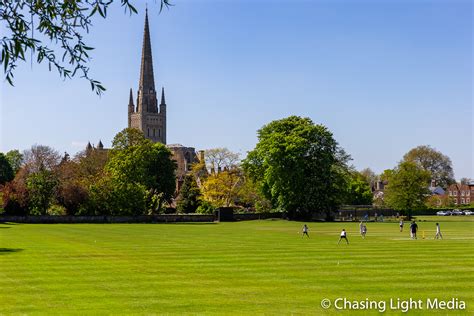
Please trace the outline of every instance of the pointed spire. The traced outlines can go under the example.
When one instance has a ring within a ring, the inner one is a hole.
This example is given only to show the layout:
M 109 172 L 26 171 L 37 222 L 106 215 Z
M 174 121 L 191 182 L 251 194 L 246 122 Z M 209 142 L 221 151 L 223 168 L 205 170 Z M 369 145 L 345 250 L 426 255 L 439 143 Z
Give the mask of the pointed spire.
M 104 146 L 102 142 L 100 141 L 102 140 L 99 140 L 98 147 L 97 148 L 101 150 L 104 149 Z
M 88 142 L 86 149 L 87 151 L 92 150 L 92 146 L 90 142 Z
M 130 88 L 129 104 L 129 106 L 133 106 L 134 105 L 133 100 L 133 95 L 132 88 Z
M 143 41 L 142 51 L 141 66 L 139 85 L 139 90 L 148 92 L 150 89 L 154 90 L 155 88 L 153 70 L 152 56 L 150 36 L 149 28 L 148 15 L 148 10 L 146 9 L 145 21 Z
M 164 87 L 162 87 L 161 101 L 160 105 L 166 105 L 165 98 L 165 96 Z

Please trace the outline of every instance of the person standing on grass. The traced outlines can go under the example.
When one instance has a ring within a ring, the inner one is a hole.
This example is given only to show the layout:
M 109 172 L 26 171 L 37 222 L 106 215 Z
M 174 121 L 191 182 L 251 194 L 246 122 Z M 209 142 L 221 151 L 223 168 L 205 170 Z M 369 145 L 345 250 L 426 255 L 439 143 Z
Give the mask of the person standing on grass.
M 417 235 L 418 226 L 414 220 L 413 221 L 410 226 L 411 238 L 412 239 L 417 239 L 416 233 Z
M 346 234 L 346 233 L 345 229 L 342 229 L 338 243 L 339 244 L 342 239 L 345 239 L 347 244 L 349 244 Z
M 362 227 L 362 236 L 364 240 L 367 232 L 367 228 L 365 222 Z
M 439 239 L 439 238 L 443 239 L 443 237 L 440 231 L 440 227 L 439 223 L 436 223 L 436 232 L 435 239 Z
M 404 222 L 402 218 L 399 223 L 400 231 L 400 232 L 404 232 L 403 231 Z
M 302 229 L 302 239 L 305 235 L 309 238 L 308 230 L 309 230 L 307 225 L 305 223 Z

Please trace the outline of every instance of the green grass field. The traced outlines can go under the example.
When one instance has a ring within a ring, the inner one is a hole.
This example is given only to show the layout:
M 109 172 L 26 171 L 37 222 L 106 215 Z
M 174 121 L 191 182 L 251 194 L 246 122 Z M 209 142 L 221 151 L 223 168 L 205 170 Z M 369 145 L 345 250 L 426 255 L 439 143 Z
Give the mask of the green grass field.
M 357 300 L 421 299 L 464 300 L 467 306 L 466 310 L 412 310 L 406 315 L 474 315 L 474 222 L 449 219 L 424 217 L 425 222 L 420 222 L 420 237 L 424 231 L 427 239 L 409 240 L 407 226 L 405 232 L 399 233 L 397 223 L 368 223 L 368 237 L 364 241 L 358 234 L 358 223 L 309 223 L 311 239 L 302 239 L 300 233 L 302 223 L 274 220 L 211 224 L 69 224 L 64 225 L 0 224 L 0 314 L 94 314 L 165 314 L 220 315 L 236 314 L 297 315 L 335 315 L 341 313 L 332 306 L 326 310 L 321 307 L 322 298 Z M 431 220 L 440 222 L 445 240 L 433 240 L 435 224 Z M 343 226 L 347 230 L 350 243 L 337 245 L 339 233 Z M 376 309 L 362 311 L 346 310 L 341 314 L 350 315 L 380 314 Z M 400 310 L 390 311 L 388 305 L 385 314 L 402 314 Z

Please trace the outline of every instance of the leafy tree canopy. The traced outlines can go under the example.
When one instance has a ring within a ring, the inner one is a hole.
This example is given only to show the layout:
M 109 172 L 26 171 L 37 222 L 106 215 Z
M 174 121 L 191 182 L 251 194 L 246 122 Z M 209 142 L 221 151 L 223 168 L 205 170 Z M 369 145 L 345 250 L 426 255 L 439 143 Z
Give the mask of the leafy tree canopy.
M 26 184 L 28 190 L 29 204 L 30 214 L 35 215 L 43 215 L 47 214 L 48 209 L 52 203 L 54 198 L 56 188 L 58 184 L 58 179 L 52 171 L 48 170 L 40 170 L 29 175 L 27 179 Z
M 46 62 L 50 69 L 56 69 L 62 78 L 71 78 L 77 76 L 84 78 L 90 82 L 92 90 L 100 95 L 106 89 L 103 85 L 89 76 L 89 67 L 90 53 L 93 48 L 84 43 L 84 34 L 88 33 L 93 24 L 93 18 L 97 16 L 106 18 L 108 9 L 112 4 L 117 3 L 124 7 L 126 12 L 131 14 L 138 12 L 129 0 L 86 0 L 76 1 L 16 0 L 14 1 L 0 1 L 0 28 L 5 31 L 0 41 L 1 49 L 0 63 L 3 67 L 6 81 L 13 85 L 14 71 L 20 61 L 25 61 L 28 55 L 38 63 Z M 169 0 L 160 0 L 160 10 L 170 5 Z
M 415 163 L 424 170 L 429 171 L 431 174 L 432 180 L 435 180 L 437 185 L 446 188 L 451 184 L 455 182 L 454 175 L 450 158 L 430 146 L 426 146 L 422 145 L 412 149 L 407 153 L 403 156 L 403 161 L 407 162 L 411 162 Z M 428 183 L 430 182 L 428 179 Z
M 131 146 L 136 146 L 150 142 L 150 141 L 146 139 L 142 131 L 138 129 L 134 128 L 125 128 L 115 136 L 112 142 L 112 149 L 117 150 L 125 149 Z
M 239 198 L 241 192 L 244 179 L 242 170 L 239 167 L 235 167 L 230 170 L 221 171 L 217 173 L 213 173 L 206 178 L 202 186 L 202 192 L 204 199 L 219 207 L 222 206 L 228 207 L 236 204 L 236 202 Z
M 292 116 L 287 118 L 271 122 L 258 131 L 259 140 L 254 150 L 251 151 L 243 162 L 243 166 L 249 176 L 258 184 L 264 195 L 272 202 L 273 206 L 288 211 L 289 217 L 309 217 L 314 212 L 329 212 L 334 210 L 343 202 L 347 186 L 347 163 L 349 156 L 339 147 L 332 134 L 325 126 L 314 124 L 311 119 Z
M 14 172 L 12 166 L 11 166 L 9 161 L 6 156 L 2 153 L 0 153 L 0 184 L 3 184 L 12 180 L 13 180 L 14 176 Z
M 369 184 L 365 175 L 355 171 L 351 173 L 349 178 L 348 185 L 347 199 L 346 199 L 345 203 L 351 205 L 371 205 L 372 203 L 373 197 L 370 185 Z
M 20 150 L 12 150 L 6 153 L 6 157 L 10 164 L 12 168 L 14 173 L 16 174 L 20 168 L 23 162 L 23 155 L 18 151 Z
M 406 212 L 410 217 L 411 211 L 416 210 L 424 209 L 426 199 L 429 194 L 427 183 L 429 182 L 431 176 L 430 172 L 425 170 L 418 165 L 412 162 L 401 162 L 398 167 L 393 170 L 393 172 L 388 175 L 388 184 L 385 189 L 385 201 L 388 206 L 398 211 Z
M 147 139 L 140 141 L 138 145 L 129 146 L 120 150 L 115 149 L 105 167 L 106 172 L 110 174 L 113 178 L 122 183 L 136 183 L 142 185 L 154 195 L 160 195 L 160 201 L 169 201 L 172 197 L 175 191 L 175 176 L 176 164 L 169 149 L 164 145 L 160 143 L 153 143 Z

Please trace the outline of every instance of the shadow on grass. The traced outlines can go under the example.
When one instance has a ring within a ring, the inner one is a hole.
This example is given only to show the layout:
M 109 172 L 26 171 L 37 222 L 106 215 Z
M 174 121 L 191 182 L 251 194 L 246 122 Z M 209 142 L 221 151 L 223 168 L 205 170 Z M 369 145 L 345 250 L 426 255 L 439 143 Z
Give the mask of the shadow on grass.
M 13 248 L 0 248 L 0 255 L 14 253 L 23 251 L 23 249 Z
M 2 229 L 12 228 L 10 227 L 0 227 L 0 229 L 4 228 Z
M 5 225 L 19 225 L 19 223 L 9 222 L 0 222 L 0 224 Z

